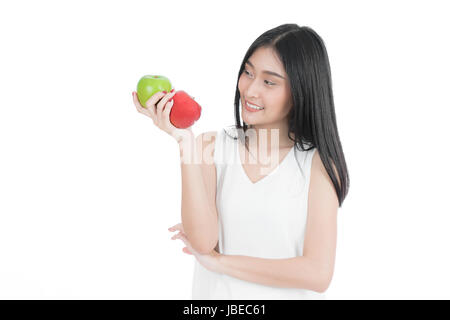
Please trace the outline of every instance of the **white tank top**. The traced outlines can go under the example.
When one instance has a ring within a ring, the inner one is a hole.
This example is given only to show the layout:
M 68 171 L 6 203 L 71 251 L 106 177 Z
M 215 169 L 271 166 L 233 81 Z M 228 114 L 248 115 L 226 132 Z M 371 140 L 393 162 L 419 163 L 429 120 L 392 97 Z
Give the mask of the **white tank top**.
M 215 142 L 214 161 L 216 168 L 217 185 L 216 201 L 219 230 L 219 250 L 222 255 L 241 255 L 271 259 L 290 258 L 303 255 L 303 246 L 307 217 L 307 205 L 312 158 L 316 148 L 304 152 L 293 147 L 279 165 L 270 173 L 255 183 L 250 180 L 243 169 L 239 153 L 239 140 L 234 140 L 221 129 L 217 134 Z M 268 286 L 209 271 L 195 259 L 192 293 L 192 299 L 262 300 L 279 299 L 324 299 L 324 295 L 311 290 Z M 230 134 L 237 136 L 235 128 Z

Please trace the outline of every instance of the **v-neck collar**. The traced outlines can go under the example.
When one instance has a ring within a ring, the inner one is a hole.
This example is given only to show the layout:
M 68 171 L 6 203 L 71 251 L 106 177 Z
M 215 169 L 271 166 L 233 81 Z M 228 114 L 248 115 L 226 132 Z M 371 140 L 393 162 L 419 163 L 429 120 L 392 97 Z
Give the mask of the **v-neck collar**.
M 288 157 L 289 157 L 294 150 L 295 146 L 295 144 L 277 166 L 268 174 L 264 176 L 258 180 L 254 182 L 252 181 L 251 180 L 245 171 L 244 167 L 243 167 L 241 158 L 240 153 L 240 148 L 243 147 L 245 148 L 245 146 L 241 146 L 243 145 L 238 141 L 238 147 L 237 152 L 238 164 L 242 173 L 247 181 L 252 185 L 256 185 L 261 183 L 268 179 L 271 176 L 277 171 L 280 169 L 284 162 L 286 162 Z M 245 154 L 245 149 L 244 152 Z

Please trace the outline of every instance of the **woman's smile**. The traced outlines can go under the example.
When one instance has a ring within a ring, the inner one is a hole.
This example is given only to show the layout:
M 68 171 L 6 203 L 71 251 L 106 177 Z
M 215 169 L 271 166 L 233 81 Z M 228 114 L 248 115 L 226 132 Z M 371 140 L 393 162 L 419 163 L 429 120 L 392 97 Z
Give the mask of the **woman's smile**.
M 257 112 L 263 110 L 264 110 L 264 108 L 254 105 L 245 100 L 244 101 L 244 109 L 248 111 L 249 112 Z

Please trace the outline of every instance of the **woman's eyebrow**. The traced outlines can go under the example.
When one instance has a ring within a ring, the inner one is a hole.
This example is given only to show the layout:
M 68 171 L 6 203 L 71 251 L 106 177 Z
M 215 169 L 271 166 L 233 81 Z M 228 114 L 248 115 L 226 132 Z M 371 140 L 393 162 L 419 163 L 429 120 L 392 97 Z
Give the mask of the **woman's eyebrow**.
M 265 70 L 261 71 L 266 74 L 267 74 L 279 77 L 280 78 L 285 79 L 285 78 L 277 73 L 271 71 Z M 253 65 L 249 60 L 245 63 L 248 64 L 253 68 L 255 67 Z

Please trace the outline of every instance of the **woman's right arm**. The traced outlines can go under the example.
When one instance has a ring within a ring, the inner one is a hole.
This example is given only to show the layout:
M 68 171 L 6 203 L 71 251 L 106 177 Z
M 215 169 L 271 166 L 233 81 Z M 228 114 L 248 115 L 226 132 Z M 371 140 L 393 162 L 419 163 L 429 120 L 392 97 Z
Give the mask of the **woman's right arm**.
M 133 92 L 133 100 L 136 107 L 139 112 L 151 118 L 156 126 L 166 132 L 176 140 L 180 148 L 182 184 L 182 223 L 185 233 L 193 248 L 199 253 L 206 254 L 212 251 L 218 242 L 218 227 L 217 212 L 215 203 L 216 181 L 214 164 L 212 160 L 212 156 L 205 153 L 203 140 L 204 134 L 195 139 L 194 135 L 191 128 L 181 129 L 174 127 L 170 120 L 170 112 L 174 102 L 168 102 L 176 93 L 157 92 L 148 99 L 145 107 L 140 104 L 136 92 Z M 208 155 L 204 158 L 202 154 Z
M 214 163 L 211 164 L 212 154 L 206 153 L 206 150 L 213 150 L 213 148 L 208 148 L 209 143 L 205 141 L 204 134 L 199 135 L 196 139 L 193 134 L 179 141 L 181 164 L 182 192 L 181 218 L 184 231 L 192 246 L 196 250 L 200 253 L 205 254 L 209 253 L 215 248 L 218 241 L 218 217 L 215 202 L 215 170 Z

